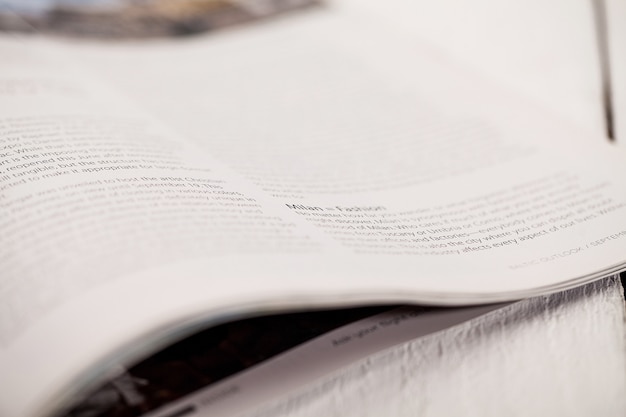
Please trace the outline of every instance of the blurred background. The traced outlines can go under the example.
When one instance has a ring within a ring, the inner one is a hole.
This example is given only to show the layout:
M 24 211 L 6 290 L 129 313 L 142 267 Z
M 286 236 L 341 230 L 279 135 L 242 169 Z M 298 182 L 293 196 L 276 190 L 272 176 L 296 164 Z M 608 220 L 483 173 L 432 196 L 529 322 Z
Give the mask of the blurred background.
M 30 1 L 12 0 L 4 0 L 4 11 L 0 16 L 0 26 L 26 32 L 31 31 L 71 36 L 85 36 L 105 38 L 136 38 L 178 36 L 199 33 L 263 18 L 311 6 L 318 2 L 314 0 L 126 0 L 34 0 Z

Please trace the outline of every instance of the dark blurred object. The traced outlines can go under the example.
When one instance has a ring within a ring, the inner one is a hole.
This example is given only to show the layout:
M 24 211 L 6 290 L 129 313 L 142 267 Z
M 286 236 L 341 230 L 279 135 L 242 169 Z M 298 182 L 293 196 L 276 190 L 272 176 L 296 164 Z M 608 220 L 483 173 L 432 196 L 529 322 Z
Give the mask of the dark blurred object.
M 137 417 L 259 363 L 318 336 L 347 324 L 395 308 L 391 306 L 368 307 L 285 314 L 252 318 L 223 324 L 206 330 L 180 341 L 133 366 L 115 378 L 96 389 L 63 417 Z
M 320 4 L 320 0 L 73 0 L 41 0 L 33 2 L 22 2 L 22 0 L 2 0 L 0 4 L 0 30 L 19 32 L 35 32 L 65 36 L 113 39 L 167 37 L 183 36 L 201 33 L 240 24 L 257 21 L 283 14 L 312 7 Z

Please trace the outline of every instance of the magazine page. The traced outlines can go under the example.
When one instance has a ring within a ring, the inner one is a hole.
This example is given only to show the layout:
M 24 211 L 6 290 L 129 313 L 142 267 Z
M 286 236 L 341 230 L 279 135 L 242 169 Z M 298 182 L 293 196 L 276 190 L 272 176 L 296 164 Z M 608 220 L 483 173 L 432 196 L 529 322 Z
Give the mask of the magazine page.
M 108 79 L 152 112 L 312 224 L 321 229 L 353 253 L 394 255 L 403 263 L 402 255 L 455 256 L 461 263 L 455 265 L 465 270 L 460 259 L 468 255 L 489 258 L 491 249 L 498 248 L 497 262 L 506 251 L 527 256 L 519 262 L 507 262 L 506 272 L 561 259 L 563 264 L 573 265 L 567 258 L 572 252 L 581 252 L 588 248 L 554 246 L 546 240 L 581 235 L 574 214 L 588 210 L 566 201 L 570 198 L 577 200 L 592 189 L 581 183 L 566 185 L 551 174 L 579 171 L 578 180 L 594 182 L 593 177 L 607 174 L 619 182 L 619 173 L 609 174 L 600 153 L 617 160 L 624 156 L 610 146 L 586 149 L 605 140 L 589 136 L 538 105 L 500 90 L 472 72 L 450 67 L 448 62 L 427 46 L 417 52 L 416 43 L 390 31 L 380 32 L 371 16 L 349 10 L 328 8 L 298 19 L 276 22 L 270 27 L 251 28 L 214 37 L 115 44 L 71 42 L 69 47 Z M 481 228 L 471 222 L 490 212 L 494 214 Z M 552 207 L 542 206 L 547 198 L 558 204 Z M 462 291 L 472 292 L 479 289 L 473 283 Z M 616 195 L 623 196 L 621 185 L 615 184 Z M 604 198 L 594 194 L 592 206 Z M 478 231 L 487 232 L 484 239 L 473 234 Z M 455 281 L 454 288 L 460 290 L 464 284 Z M 543 286 L 551 279 L 542 275 Z M 533 246 L 539 251 L 529 257 Z M 476 211 L 462 211 L 463 205 Z
M 623 267 L 626 231 L 624 155 L 607 146 L 590 146 L 575 131 L 483 84 L 468 81 L 427 53 L 415 57 L 393 38 L 373 38 L 367 23 L 320 12 L 305 19 L 215 36 L 207 45 L 200 37 L 176 49 L 181 54 L 206 54 L 224 66 L 198 67 L 211 91 L 188 91 L 193 73 L 160 80 L 179 84 L 181 96 L 140 96 L 131 88 L 105 86 L 73 70 L 77 61 L 49 40 L 3 38 L 0 99 L 2 154 L 0 200 L 3 255 L 0 336 L 0 372 L 10 380 L 0 396 L 0 415 L 43 416 L 63 403 L 79 385 L 94 381 L 93 365 L 135 358 L 171 340 L 174 329 L 223 321 L 240 316 L 287 309 L 389 302 L 420 302 L 451 305 L 497 301 L 556 290 L 612 273 Z M 157 42 L 145 52 L 158 54 L 165 71 L 178 60 Z M 113 89 L 123 90 L 155 117 L 148 116 Z M 158 112 L 166 100 L 173 100 L 178 111 Z M 137 351 L 123 349 L 137 339 L 144 343 Z M 147 78 L 159 75 L 160 65 L 142 73 Z M 143 58 L 138 44 L 126 51 Z M 108 69 L 120 63 L 111 55 Z

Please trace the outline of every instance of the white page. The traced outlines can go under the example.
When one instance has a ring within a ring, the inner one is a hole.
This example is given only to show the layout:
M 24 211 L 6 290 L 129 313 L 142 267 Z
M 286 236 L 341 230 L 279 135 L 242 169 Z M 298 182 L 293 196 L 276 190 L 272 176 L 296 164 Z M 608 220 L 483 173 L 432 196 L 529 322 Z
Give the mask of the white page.
M 14 278 L 7 287 L 13 291 L 19 327 L 5 321 L 0 369 L 12 382 L 1 394 L 3 415 L 38 415 L 67 398 L 69 382 L 92 380 L 85 368 L 120 356 L 124 345 L 143 336 L 143 346 L 163 342 L 174 325 L 264 310 L 365 302 L 408 301 L 453 304 L 509 299 L 560 288 L 613 272 L 624 262 L 624 156 L 607 147 L 585 146 L 585 138 L 520 104 L 477 83 L 469 84 L 444 66 L 425 57 L 405 59 L 403 46 L 372 39 L 362 22 L 317 15 L 308 20 L 259 29 L 251 39 L 246 31 L 215 37 L 215 44 L 191 43 L 181 53 L 209 53 L 230 66 L 264 63 L 265 55 L 255 55 L 255 46 L 293 66 L 295 50 L 306 65 L 309 55 L 331 65 L 304 75 L 340 86 L 353 75 L 356 83 L 332 92 L 340 105 L 367 104 L 335 120 L 321 109 L 332 104 L 323 89 L 302 92 L 276 87 L 258 98 L 273 62 L 255 68 L 258 82 L 246 84 L 256 93 L 248 98 L 276 105 L 277 116 L 252 103 L 276 129 L 251 131 L 242 120 L 239 149 L 247 162 L 246 146 L 258 139 L 287 140 L 299 126 L 322 127 L 315 138 L 325 139 L 340 162 L 349 159 L 356 144 L 347 142 L 375 131 L 358 160 L 372 160 L 385 190 L 366 190 L 348 176 L 332 177 L 335 192 L 314 190 L 320 183 L 315 166 L 296 171 L 308 192 L 273 198 L 256 187 L 267 187 L 267 179 L 238 167 L 247 179 L 239 178 L 210 158 L 185 144 L 119 99 L 64 72 L 36 58 L 35 44 L 5 45 L 3 53 L 15 63 L 3 68 L 5 91 L 2 119 L 22 117 L 54 116 L 55 121 L 69 113 L 115 123 L 116 131 L 94 130 L 99 135 L 130 135 L 116 146 L 133 159 L 146 150 L 125 148 L 140 139 L 165 151 L 154 157 L 162 168 L 104 169 L 120 162 L 97 162 L 98 172 L 67 173 L 26 186 L 11 181 L 3 205 L 10 201 L 14 219 L 38 226 L 14 242 L 19 250 L 2 263 Z M 178 191 L 171 173 L 194 172 L 190 182 L 218 185 L 253 204 L 227 223 L 221 214 L 233 214 L 232 205 L 214 213 L 205 201 L 200 214 L 210 211 L 217 224 L 204 224 L 193 214 L 193 193 Z M 463 154 L 440 152 L 441 166 L 433 163 L 416 184 L 407 184 L 416 166 L 403 167 L 403 182 L 393 175 L 396 154 L 380 155 L 382 132 L 391 151 L 402 144 L 416 146 L 408 138 L 431 138 L 418 146 L 453 143 Z M 201 117 L 211 116 L 221 130 L 205 130 L 203 137 L 237 138 L 237 117 L 255 118 L 254 112 L 219 114 L 219 105 L 194 107 Z M 342 213 L 341 218 L 355 223 L 364 218 L 378 224 L 392 223 L 395 228 L 364 229 L 382 234 L 345 236 L 350 229 L 307 214 L 326 212 Z M 287 110 L 303 105 L 302 95 L 313 98 L 319 93 L 320 120 L 294 119 Z M 197 124 L 185 130 L 180 113 L 157 114 L 207 149 L 211 143 L 203 141 Z M 298 168 L 302 149 L 281 149 L 286 152 L 274 156 L 277 174 L 289 174 L 290 162 Z M 120 195 L 108 214 L 123 207 L 130 224 L 100 223 L 103 214 L 96 210 Z M 119 180 L 146 176 L 127 192 L 86 180 Z M 229 165 L 236 165 L 236 154 L 228 141 L 210 151 Z M 51 203 L 47 195 L 29 195 L 55 187 L 61 205 L 37 212 L 29 209 Z M 50 213 L 68 216 L 74 234 L 68 236 L 51 228 L 59 223 Z M 180 205 L 172 212 L 187 214 L 176 223 L 162 194 L 174 194 Z M 224 95 L 219 103 L 230 112 L 246 104 Z M 10 173 L 49 166 L 48 160 L 32 156 L 33 165 Z M 465 166 L 465 175 L 442 172 L 448 158 L 454 158 L 447 168 Z M 212 87 L 233 85 L 227 70 Z M 414 232 L 414 238 L 382 233 L 396 230 Z M 49 120 L 36 119 L 47 129 L 44 137 L 50 138 Z M 160 208 L 147 213 L 147 201 L 157 202 Z M 251 160 L 253 169 L 264 169 L 263 161 Z M 107 158 L 119 158 L 117 149 L 109 149 Z M 85 201 L 75 202 L 78 184 Z M 240 89 L 223 89 L 235 99 Z M 558 148 L 559 142 L 569 144 L 567 154 Z M 245 73 L 230 72 L 241 83 Z M 133 357 L 138 351 L 124 351 L 124 357 Z M 174 62 L 167 52 L 163 64 Z M 246 227 L 221 229 L 224 224 Z M 284 185 L 272 194 L 285 194 Z M 53 129 L 69 129 L 74 122 Z M 384 118 L 391 109 L 396 118 Z M 454 135 L 461 130 L 474 135 Z M 199 238 L 193 231 L 208 232 Z M 41 171 L 23 174 L 30 178 Z M 417 117 L 406 110 L 416 108 Z
M 115 324 L 102 334 L 102 338 L 86 339 L 79 330 L 70 344 L 66 336 L 73 331 L 68 321 L 60 327 L 46 326 L 49 314 L 69 301 L 125 274 L 194 257 L 226 256 L 230 253 L 275 253 L 318 252 L 325 238 L 312 239 L 289 219 L 290 213 L 284 208 L 262 209 L 260 201 L 254 200 L 255 189 L 234 178 L 209 157 L 186 145 L 169 132 L 122 99 L 67 67 L 67 62 L 47 56 L 52 44 L 36 41 L 30 45 L 11 39 L 3 39 L 1 47 L 4 60 L 1 72 L 2 185 L 0 199 L 2 214 L 2 296 L 0 319 L 0 365 L 2 375 L 10 375 L 11 387 L 6 387 L 0 415 L 26 415 L 30 412 L 18 407 L 37 407 L 40 386 L 51 388 L 58 384 L 57 373 L 76 372 L 96 350 L 105 351 L 112 347 L 109 331 L 116 333 Z M 109 307 L 94 310 L 90 320 L 106 314 L 109 325 L 119 321 L 127 311 L 114 308 L 119 298 L 136 299 L 141 304 L 142 294 L 124 289 L 105 302 Z M 140 320 L 152 321 L 158 316 L 150 307 Z M 122 324 L 140 330 L 135 315 Z M 68 318 L 81 321 L 83 316 L 75 311 Z
M 102 73 L 153 112 L 295 210 L 304 213 L 345 204 L 366 204 L 370 220 L 385 222 L 374 215 L 379 207 L 371 197 L 408 204 L 402 187 L 423 185 L 431 198 L 459 201 L 462 191 L 455 187 L 455 198 L 439 190 L 442 183 L 430 181 L 451 168 L 473 174 L 458 180 L 467 182 L 474 193 L 482 186 L 497 187 L 482 180 L 494 177 L 476 172 L 474 163 L 485 166 L 482 156 L 498 163 L 510 158 L 520 165 L 529 164 L 524 155 L 534 146 L 553 147 L 558 154 L 573 153 L 578 144 L 590 140 L 576 129 L 560 124 L 534 105 L 522 102 L 512 105 L 514 99 L 485 87 L 476 76 L 454 73 L 429 53 L 407 55 L 401 36 L 375 34 L 372 21 L 359 15 L 332 19 L 330 12 L 304 19 L 278 23 L 270 30 L 260 28 L 186 41 L 140 42 L 117 46 L 85 44 L 82 57 L 105 69 Z M 499 185 L 501 191 L 511 186 L 508 178 Z M 433 203 L 417 205 L 424 210 Z M 315 224 L 328 223 L 323 218 Z

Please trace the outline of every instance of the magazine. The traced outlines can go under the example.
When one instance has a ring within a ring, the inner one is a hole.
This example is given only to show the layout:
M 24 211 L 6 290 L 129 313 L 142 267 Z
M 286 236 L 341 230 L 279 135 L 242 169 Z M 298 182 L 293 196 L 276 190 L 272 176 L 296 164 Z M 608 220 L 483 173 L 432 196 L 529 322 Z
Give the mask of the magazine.
M 32 36 L 5 34 L 0 40 L 0 266 L 2 270 L 0 301 L 0 416 L 45 417 L 64 409 L 74 394 L 101 378 L 108 364 L 136 360 L 196 330 L 239 318 L 278 312 L 368 305 L 414 303 L 443 306 L 480 305 L 559 291 L 617 273 L 626 267 L 626 154 L 612 145 L 588 140 L 587 134 L 546 111 L 490 84 L 478 74 L 453 66 L 427 48 L 419 53 L 399 36 L 377 33 L 374 22 L 358 14 L 317 10 L 296 18 L 175 42 L 169 39 L 98 46 Z M 144 63 L 142 79 L 122 79 L 125 56 Z M 89 69 L 88 52 L 108 59 L 100 70 Z

